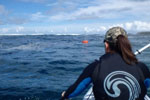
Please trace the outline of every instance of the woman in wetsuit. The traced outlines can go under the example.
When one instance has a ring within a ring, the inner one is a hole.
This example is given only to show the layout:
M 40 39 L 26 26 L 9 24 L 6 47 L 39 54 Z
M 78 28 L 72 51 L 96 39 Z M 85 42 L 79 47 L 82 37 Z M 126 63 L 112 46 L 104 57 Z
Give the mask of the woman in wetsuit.
M 93 83 L 93 91 L 95 99 L 96 100 L 144 100 L 144 97 L 147 91 L 144 81 L 145 79 L 150 78 L 150 74 L 148 69 L 146 65 L 143 63 L 139 62 L 132 51 L 131 45 L 128 39 L 126 31 L 123 28 L 119 27 L 114 27 L 110 29 L 106 32 L 106 33 L 104 41 L 106 53 L 97 60 L 87 66 L 74 84 L 72 85 L 64 92 L 62 94 L 61 100 L 63 100 L 74 97 L 81 93 L 90 83 Z

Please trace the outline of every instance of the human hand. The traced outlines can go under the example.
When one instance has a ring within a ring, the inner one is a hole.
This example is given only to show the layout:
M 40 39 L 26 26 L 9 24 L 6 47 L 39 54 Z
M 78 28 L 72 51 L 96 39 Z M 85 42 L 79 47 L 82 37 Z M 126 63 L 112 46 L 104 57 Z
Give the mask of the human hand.
M 61 95 L 63 98 L 64 96 L 66 91 L 63 91 Z

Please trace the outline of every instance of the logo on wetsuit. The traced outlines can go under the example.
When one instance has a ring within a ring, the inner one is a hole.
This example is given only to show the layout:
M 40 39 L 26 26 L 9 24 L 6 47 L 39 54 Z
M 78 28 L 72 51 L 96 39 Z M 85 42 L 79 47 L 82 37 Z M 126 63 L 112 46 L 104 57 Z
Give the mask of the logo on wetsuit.
M 129 94 L 129 99 L 127 100 L 134 100 L 139 97 L 140 92 L 141 94 L 141 89 L 139 84 L 135 77 L 128 73 L 123 71 L 115 71 L 106 76 L 105 81 L 104 79 L 104 83 L 103 86 L 104 84 L 104 89 L 108 96 L 115 98 L 119 97 L 121 93 L 121 92 L 125 92 L 123 91 L 121 91 L 118 86 L 121 85 L 127 86 L 125 87 L 128 88 Z

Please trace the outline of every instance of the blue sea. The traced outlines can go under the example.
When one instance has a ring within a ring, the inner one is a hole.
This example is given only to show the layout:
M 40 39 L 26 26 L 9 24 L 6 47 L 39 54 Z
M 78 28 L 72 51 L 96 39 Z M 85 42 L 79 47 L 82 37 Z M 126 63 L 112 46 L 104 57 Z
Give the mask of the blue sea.
M 77 78 L 86 66 L 105 53 L 104 48 L 103 40 L 104 36 L 100 35 L 25 35 L 19 36 L 0 36 L 0 100 L 57 100 L 60 98 L 61 92 L 67 89 Z M 129 39 L 131 42 L 134 52 L 150 42 L 150 35 L 129 35 Z M 139 60 L 144 62 L 148 66 L 150 66 L 150 49 L 147 49 L 141 54 L 137 56 Z M 86 91 L 72 100 L 81 100 L 84 94 L 87 90 Z M 90 42 L 87 44 L 83 44 L 81 40 L 87 40 Z

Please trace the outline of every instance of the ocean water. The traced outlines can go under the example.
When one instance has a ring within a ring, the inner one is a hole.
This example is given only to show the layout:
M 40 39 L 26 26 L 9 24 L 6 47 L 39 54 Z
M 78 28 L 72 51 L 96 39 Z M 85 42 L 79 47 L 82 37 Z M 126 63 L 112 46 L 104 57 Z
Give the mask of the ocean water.
M 39 35 L 35 36 L 0 36 L 0 100 L 57 100 L 60 98 L 61 92 L 67 89 L 77 78 L 86 66 L 105 53 L 104 48 L 103 40 L 104 36 L 98 35 Z M 129 35 L 129 39 L 132 43 L 133 51 L 137 50 L 150 42 L 150 35 Z M 144 62 L 148 66 L 150 66 L 150 49 L 147 49 L 141 54 L 137 56 L 139 60 Z M 80 100 L 83 96 L 86 91 L 79 96 L 71 100 Z M 86 39 L 90 42 L 87 44 L 82 44 L 82 40 Z

